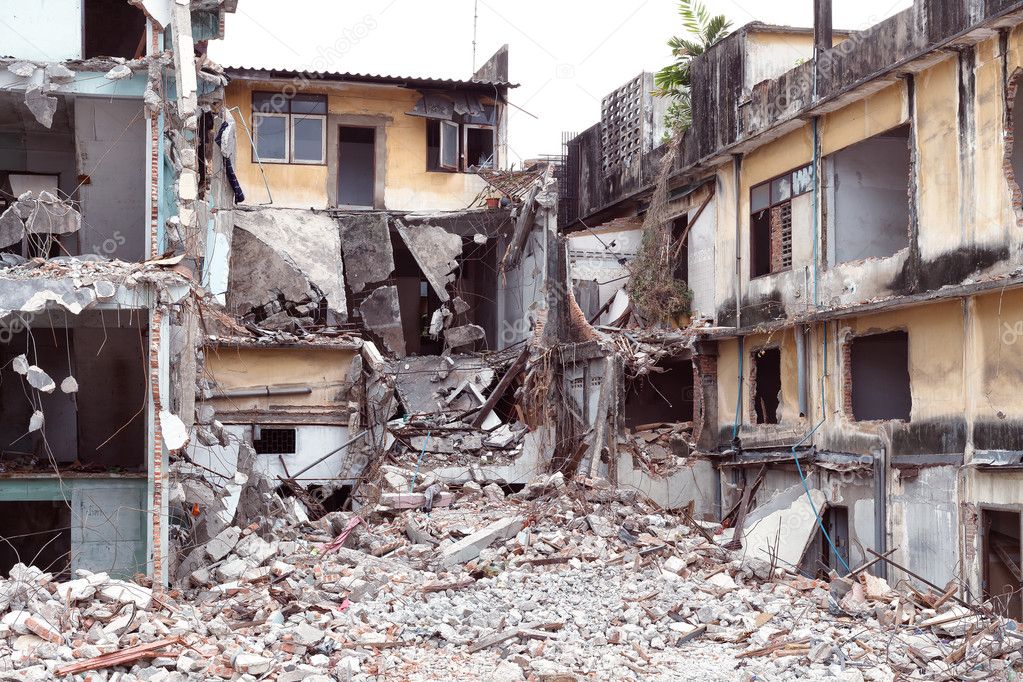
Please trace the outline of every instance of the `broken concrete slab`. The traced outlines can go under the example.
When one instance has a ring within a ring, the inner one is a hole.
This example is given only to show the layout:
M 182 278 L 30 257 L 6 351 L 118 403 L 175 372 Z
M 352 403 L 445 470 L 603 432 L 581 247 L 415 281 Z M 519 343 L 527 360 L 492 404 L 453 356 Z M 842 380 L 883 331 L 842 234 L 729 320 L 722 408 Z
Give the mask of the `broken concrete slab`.
M 482 327 L 474 324 L 470 324 L 457 327 L 453 327 L 445 330 L 444 333 L 445 341 L 449 348 L 454 349 L 471 345 L 486 338 L 486 332 Z
M 345 275 L 348 285 L 354 293 L 360 292 L 369 284 L 386 280 L 394 270 L 394 261 L 390 235 L 388 216 L 384 213 L 367 213 L 362 215 L 345 215 L 338 218 L 344 259 Z
M 386 347 L 399 357 L 404 357 L 406 351 L 404 332 L 401 320 L 398 290 L 396 285 L 376 288 L 360 305 L 360 313 L 364 325 L 383 340 Z
M 458 235 L 452 234 L 439 227 L 430 225 L 408 226 L 396 220 L 396 228 L 441 302 L 449 301 L 450 296 L 446 288 L 447 284 L 454 281 L 453 270 L 458 266 L 457 259 L 462 253 L 462 239 Z
M 12 205 L 5 210 L 0 216 L 0 248 L 5 248 L 21 242 L 25 235 L 25 228 L 24 223 L 18 214 L 14 205 Z
M 479 556 L 480 552 L 495 541 L 501 539 L 505 540 L 514 537 L 525 526 L 525 519 L 521 517 L 512 517 L 501 519 L 470 535 L 444 549 L 441 555 L 440 562 L 442 566 L 449 567 L 467 562 Z
M 447 396 L 468 380 L 483 392 L 495 381 L 496 373 L 482 358 L 465 355 L 443 357 L 433 356 L 415 357 L 392 363 L 387 371 L 393 378 L 401 402 L 409 413 L 429 413 L 444 409 Z
M 303 271 L 285 254 L 279 252 L 255 235 L 243 229 L 236 229 L 232 241 L 226 303 L 230 311 L 243 315 L 282 298 L 286 301 L 301 302 L 315 299 L 318 295 Z
M 339 227 L 330 215 L 310 210 L 266 208 L 255 210 L 235 210 L 235 240 L 240 232 L 246 232 L 292 263 L 326 298 L 329 308 L 339 320 L 347 320 L 347 309 Z M 235 275 L 235 268 L 240 267 L 250 272 L 263 267 L 263 263 L 247 261 L 236 257 L 232 246 L 230 279 L 237 282 L 241 277 Z
M 798 566 L 808 546 L 818 529 L 817 515 L 813 511 L 814 506 L 818 513 L 823 513 L 827 503 L 824 493 L 816 489 L 810 490 L 813 508 L 801 483 L 778 494 L 770 501 L 747 516 L 744 526 L 742 542 L 745 551 L 744 561 L 748 562 L 753 560 L 770 561 L 772 556 L 778 557 L 779 565 L 789 568 Z
M 407 509 L 418 509 L 423 507 L 427 501 L 427 495 L 424 493 L 382 493 L 379 500 L 379 505 L 384 508 L 396 510 Z M 443 492 L 433 497 L 433 507 L 443 507 L 450 506 L 454 498 L 454 494 L 447 492 Z
M 43 191 L 35 198 L 29 199 L 25 196 L 19 197 L 19 203 L 26 200 L 31 201 L 33 205 L 32 210 L 25 223 L 25 228 L 29 233 L 36 234 L 62 235 L 76 232 L 81 228 L 82 216 L 70 203 L 62 201 L 50 192 Z

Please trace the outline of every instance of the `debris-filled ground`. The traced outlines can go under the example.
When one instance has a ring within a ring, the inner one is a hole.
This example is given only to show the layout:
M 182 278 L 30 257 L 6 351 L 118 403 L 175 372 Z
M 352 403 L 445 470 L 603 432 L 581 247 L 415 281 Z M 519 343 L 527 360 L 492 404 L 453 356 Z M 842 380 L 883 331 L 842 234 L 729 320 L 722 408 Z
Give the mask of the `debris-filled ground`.
M 952 594 L 923 593 L 906 586 L 896 590 L 864 571 L 852 579 L 810 580 L 725 548 L 730 534 L 716 524 L 694 521 L 685 509 L 669 514 L 638 494 L 590 478 L 567 483 L 561 475 L 541 476 L 511 496 L 494 483 L 447 490 L 430 474 L 384 466 L 381 477 L 383 491 L 372 513 L 335 512 L 311 521 L 296 499 L 267 495 L 267 516 L 245 528 L 230 526 L 205 546 L 206 562 L 189 577 L 190 588 L 161 590 L 82 571 L 73 580 L 59 581 L 35 568 L 17 567 L 0 588 L 0 679 L 178 680 L 223 679 L 330 680 L 564 680 L 1005 679 L 1023 643 L 1005 620 L 986 616 Z

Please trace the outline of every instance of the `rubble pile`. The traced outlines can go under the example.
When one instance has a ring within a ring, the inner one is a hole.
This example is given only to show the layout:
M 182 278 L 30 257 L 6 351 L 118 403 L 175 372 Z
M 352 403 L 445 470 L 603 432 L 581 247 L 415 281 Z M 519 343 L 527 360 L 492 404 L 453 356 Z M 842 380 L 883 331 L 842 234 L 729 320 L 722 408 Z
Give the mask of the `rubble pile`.
M 187 588 L 164 591 L 80 570 L 74 580 L 60 581 L 38 569 L 18 565 L 0 586 L 0 679 L 179 680 L 229 679 L 322 680 L 548 680 L 804 680 L 982 679 L 1019 666 L 1022 642 L 1007 622 L 945 594 L 899 591 L 866 572 L 829 583 L 805 578 L 723 547 L 730 535 L 718 525 L 660 509 L 641 495 L 594 479 L 567 483 L 561 474 L 539 476 L 513 494 L 499 484 L 470 482 L 450 490 L 432 474 L 387 465 L 381 468 L 379 502 L 359 513 L 338 511 L 310 521 L 296 500 L 246 527 L 228 526 L 203 546 L 207 561 L 190 573 Z
M 685 464 L 687 457 L 697 448 L 693 438 L 693 422 L 658 423 L 641 426 L 622 436 L 618 446 L 632 453 L 634 462 L 640 463 L 650 472 L 657 475 L 664 475 L 675 467 Z

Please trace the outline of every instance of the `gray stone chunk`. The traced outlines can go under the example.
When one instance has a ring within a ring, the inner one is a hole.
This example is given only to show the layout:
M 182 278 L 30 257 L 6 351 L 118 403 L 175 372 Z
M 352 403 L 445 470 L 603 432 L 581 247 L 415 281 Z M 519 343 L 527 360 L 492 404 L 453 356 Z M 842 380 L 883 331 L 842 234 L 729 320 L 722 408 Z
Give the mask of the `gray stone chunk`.
M 388 349 L 399 357 L 403 357 L 406 351 L 404 333 L 401 321 L 398 292 L 397 287 L 393 286 L 378 287 L 360 306 L 360 312 L 364 325 L 371 331 L 381 337 Z
M 524 519 L 520 517 L 501 519 L 449 546 L 442 553 L 440 561 L 442 566 L 448 567 L 467 562 L 479 556 L 480 552 L 495 541 L 501 539 L 508 539 L 515 536 L 525 525 Z
M 462 326 L 450 328 L 444 331 L 445 341 L 450 348 L 457 348 L 470 345 L 485 338 L 486 334 L 484 329 L 477 325 L 471 324 Z
M 385 281 L 395 269 L 387 214 L 370 213 L 363 215 L 350 215 L 339 218 L 342 249 L 344 254 L 345 276 L 348 284 L 355 293 L 361 292 L 368 284 Z

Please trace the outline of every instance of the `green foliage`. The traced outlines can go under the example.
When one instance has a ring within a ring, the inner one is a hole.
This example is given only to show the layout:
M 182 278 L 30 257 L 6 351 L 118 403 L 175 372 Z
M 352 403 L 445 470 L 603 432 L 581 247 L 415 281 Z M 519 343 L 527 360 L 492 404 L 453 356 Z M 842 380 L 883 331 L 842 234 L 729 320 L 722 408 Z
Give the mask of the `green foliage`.
M 690 89 L 692 84 L 690 66 L 693 59 L 702 54 L 714 44 L 728 35 L 732 23 L 723 15 L 710 15 L 701 0 L 679 0 L 679 12 L 686 35 L 672 37 L 668 42 L 674 61 L 655 74 L 656 95 L 669 97 L 673 100 L 669 106 L 665 119 L 666 126 L 672 134 L 679 134 L 688 129 L 692 121 Z

